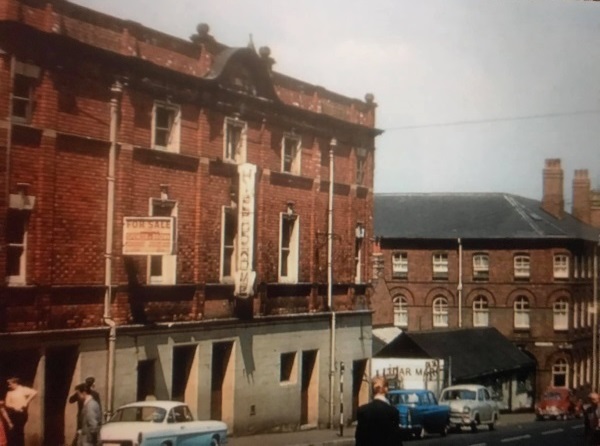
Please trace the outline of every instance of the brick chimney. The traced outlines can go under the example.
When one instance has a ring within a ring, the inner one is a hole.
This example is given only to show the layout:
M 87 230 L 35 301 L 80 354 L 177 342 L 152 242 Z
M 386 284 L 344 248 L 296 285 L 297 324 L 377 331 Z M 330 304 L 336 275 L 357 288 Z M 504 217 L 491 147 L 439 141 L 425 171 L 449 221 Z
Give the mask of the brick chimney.
M 543 188 L 542 209 L 557 218 L 562 218 L 564 214 L 563 180 L 563 172 L 560 159 L 545 159 L 545 167 L 543 171 Z
M 593 189 L 590 193 L 590 224 L 596 228 L 600 228 L 600 190 Z
M 587 169 L 579 169 L 574 171 L 574 176 L 572 188 L 572 212 L 573 216 L 585 223 L 589 224 L 591 221 L 591 195 L 590 193 L 591 183 L 589 178 Z

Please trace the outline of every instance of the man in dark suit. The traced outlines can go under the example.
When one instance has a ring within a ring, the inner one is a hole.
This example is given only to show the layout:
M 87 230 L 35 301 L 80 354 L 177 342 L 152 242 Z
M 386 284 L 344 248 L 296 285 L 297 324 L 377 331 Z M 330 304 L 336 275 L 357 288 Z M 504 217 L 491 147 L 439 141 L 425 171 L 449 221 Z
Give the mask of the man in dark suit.
M 355 442 L 356 446 L 402 446 L 401 433 L 399 426 L 399 414 L 396 408 L 390 405 L 386 397 L 388 390 L 388 385 L 387 380 L 383 377 L 376 377 L 372 379 L 373 400 L 369 403 L 359 407 L 357 413 L 357 425 L 355 433 Z

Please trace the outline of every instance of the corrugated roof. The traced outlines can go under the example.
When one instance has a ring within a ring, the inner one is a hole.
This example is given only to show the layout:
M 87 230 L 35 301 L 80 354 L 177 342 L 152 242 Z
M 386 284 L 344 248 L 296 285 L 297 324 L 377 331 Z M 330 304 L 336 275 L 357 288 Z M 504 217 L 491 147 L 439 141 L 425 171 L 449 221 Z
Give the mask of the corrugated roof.
M 374 199 L 374 229 L 376 237 L 399 239 L 494 239 L 529 239 L 564 238 L 597 241 L 600 230 L 583 223 L 567 213 L 560 220 L 541 209 L 541 202 L 515 195 L 499 193 L 478 193 L 396 194 L 375 194 Z
M 451 364 L 451 372 L 454 380 L 463 381 L 476 378 L 535 366 L 535 361 L 515 346 L 495 328 L 491 327 L 483 328 L 469 328 L 403 333 L 377 353 L 376 357 L 410 357 L 421 350 L 431 358 L 445 359 L 446 364 Z

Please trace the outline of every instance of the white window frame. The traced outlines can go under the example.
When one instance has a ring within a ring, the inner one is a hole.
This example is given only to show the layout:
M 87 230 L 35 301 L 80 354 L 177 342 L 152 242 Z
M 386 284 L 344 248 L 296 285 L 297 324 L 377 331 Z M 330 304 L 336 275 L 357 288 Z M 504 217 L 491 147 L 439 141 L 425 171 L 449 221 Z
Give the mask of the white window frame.
M 408 304 L 407 300 L 404 296 L 400 295 L 393 298 L 394 325 L 394 326 L 399 327 L 408 327 Z
M 489 255 L 484 253 L 473 254 L 473 279 L 489 279 Z
M 433 278 L 441 278 L 448 279 L 448 269 L 449 271 L 448 262 L 448 253 L 436 253 L 432 255 Z
M 448 327 L 448 318 L 449 314 L 448 307 L 448 300 L 442 296 L 437 296 L 433 301 L 432 307 L 433 317 L 433 327 Z
M 514 329 L 530 329 L 530 306 L 529 299 L 525 296 L 520 296 L 515 299 L 513 306 L 514 312 Z
M 151 144 L 153 149 L 175 153 L 180 153 L 181 117 L 181 109 L 179 105 L 160 101 L 155 101 L 153 106 L 152 119 L 152 139 Z M 161 111 L 165 111 L 168 115 L 168 122 L 166 127 L 158 125 L 158 113 Z M 166 144 L 163 144 L 157 136 L 159 132 L 165 134 Z
M 279 225 L 279 246 L 278 279 L 279 283 L 298 283 L 299 259 L 299 239 L 300 225 L 299 216 L 296 214 L 281 213 Z M 285 240 L 283 232 L 284 228 L 284 223 L 292 223 L 291 233 L 289 239 L 289 246 L 283 246 Z M 282 270 L 285 265 L 285 271 Z
M 362 274 L 363 264 L 362 260 L 363 256 L 364 238 L 364 233 L 362 237 L 356 236 L 355 239 L 355 257 L 354 262 L 355 268 L 355 272 L 354 283 L 358 284 L 362 283 Z
M 237 271 L 237 267 L 236 263 L 237 257 L 237 220 L 235 210 L 235 208 L 228 206 L 222 206 L 221 227 L 221 247 L 220 270 L 220 277 L 221 283 L 234 283 L 235 272 Z M 228 241 L 228 235 L 227 231 L 228 219 L 232 219 L 229 223 L 233 232 L 233 240 L 230 241 L 230 244 L 226 244 Z M 228 275 L 225 269 L 227 257 L 229 257 L 230 270 Z
M 524 254 L 514 255 L 514 277 L 517 279 L 530 279 L 530 268 L 531 268 L 529 255 Z
M 301 156 L 302 152 L 300 136 L 292 133 L 284 133 L 281 143 L 281 171 L 295 175 L 301 175 Z
M 21 122 L 26 123 L 31 122 L 33 113 L 34 97 L 35 84 L 40 75 L 40 69 L 38 66 L 27 63 L 16 61 L 14 65 L 14 70 L 11 82 L 11 120 L 14 122 Z M 25 96 L 16 94 L 16 84 L 19 79 L 26 83 L 27 95 Z M 25 105 L 25 116 L 15 115 L 15 102 L 24 103 Z
M 564 254 L 555 254 L 553 258 L 553 277 L 556 279 L 569 279 L 569 256 Z
M 569 383 L 569 366 L 567 361 L 563 358 L 558 358 L 552 366 L 552 387 L 568 387 Z M 564 385 L 557 385 L 556 379 L 560 376 L 564 377 Z
M 578 327 L 579 329 L 579 304 L 578 302 L 574 302 L 573 305 L 573 328 L 577 329 Z
M 393 252 L 392 255 L 392 278 L 408 278 L 408 256 L 406 252 Z
M 147 256 L 147 283 L 153 285 L 171 285 L 176 284 L 177 274 L 177 254 L 169 254 L 171 255 L 153 256 Z M 175 225 L 177 224 L 178 204 L 175 200 L 166 200 L 150 198 L 149 207 L 149 216 L 157 216 L 162 213 L 157 212 L 158 208 L 170 209 L 169 215 L 165 212 L 162 216 L 170 216 L 175 218 Z M 153 266 L 153 262 L 161 261 L 161 275 L 155 275 L 152 272 Z
M 20 237 L 20 242 L 7 240 L 7 265 L 14 261 L 18 266 L 18 274 L 9 275 L 7 270 L 6 282 L 10 286 L 21 286 L 26 284 L 27 275 L 26 266 L 27 266 L 28 236 L 30 211 L 11 209 L 9 207 L 7 217 L 7 226 L 18 223 L 19 225 L 14 232 Z M 11 260 L 10 256 L 15 256 L 15 260 Z M 19 221 L 14 221 L 18 215 Z M 10 214 L 15 214 L 12 218 Z
M 223 130 L 223 157 L 224 161 L 232 163 L 241 164 L 246 162 L 247 146 L 247 123 L 236 118 L 225 118 Z M 239 132 L 239 133 L 236 145 L 230 136 L 232 131 Z
M 565 331 L 569 329 L 569 303 L 567 298 L 562 297 L 556 300 L 553 305 L 553 326 L 555 331 Z
M 473 304 L 473 327 L 489 327 L 489 303 L 487 298 L 483 295 L 479 295 L 474 299 Z

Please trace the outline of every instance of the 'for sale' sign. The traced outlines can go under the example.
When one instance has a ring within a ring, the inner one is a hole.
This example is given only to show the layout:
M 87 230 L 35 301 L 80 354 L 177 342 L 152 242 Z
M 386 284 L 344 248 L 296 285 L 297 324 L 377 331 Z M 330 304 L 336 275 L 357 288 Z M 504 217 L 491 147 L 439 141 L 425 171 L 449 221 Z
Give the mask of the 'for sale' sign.
M 123 228 L 123 255 L 167 255 L 174 254 L 175 226 L 175 217 L 124 217 Z

